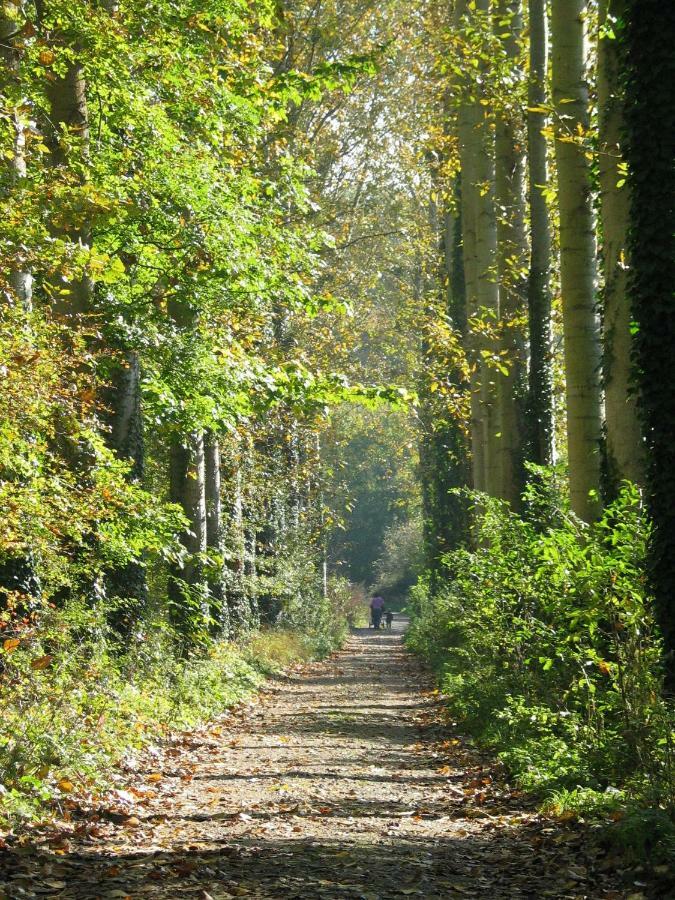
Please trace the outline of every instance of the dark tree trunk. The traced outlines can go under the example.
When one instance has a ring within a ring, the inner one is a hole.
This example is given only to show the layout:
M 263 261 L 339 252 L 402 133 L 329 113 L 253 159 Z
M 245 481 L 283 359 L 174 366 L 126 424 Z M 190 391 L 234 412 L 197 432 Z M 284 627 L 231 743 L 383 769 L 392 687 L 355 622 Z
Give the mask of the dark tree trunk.
M 209 614 L 208 603 L 208 591 L 201 557 L 207 550 L 204 450 L 203 434 L 194 431 L 183 440 L 175 439 L 170 449 L 170 478 L 171 500 L 181 506 L 190 526 L 180 536 L 186 554 L 182 566 L 173 566 L 170 573 L 168 589 L 170 608 L 170 619 L 182 637 L 189 643 L 192 637 L 202 631 Z
M 627 4 L 626 61 L 626 88 L 627 156 L 631 199 L 629 248 L 631 264 L 630 291 L 634 319 L 637 323 L 636 348 L 640 404 L 648 452 L 647 497 L 653 524 L 650 552 L 650 577 L 664 641 L 668 689 L 675 692 L 675 400 L 672 387 L 673 351 L 675 344 L 675 102 L 675 5 L 657 0 L 631 0 Z
M 140 368 L 138 356 L 135 352 L 129 352 L 124 359 L 118 362 L 103 400 L 109 415 L 108 444 L 120 458 L 130 462 L 130 478 L 136 481 L 142 481 L 144 473 L 144 445 L 140 395 Z M 106 575 L 106 592 L 113 602 L 113 608 L 109 620 L 112 628 L 122 638 L 129 638 L 147 606 L 148 595 L 145 567 L 141 561 L 132 561 L 108 571 Z

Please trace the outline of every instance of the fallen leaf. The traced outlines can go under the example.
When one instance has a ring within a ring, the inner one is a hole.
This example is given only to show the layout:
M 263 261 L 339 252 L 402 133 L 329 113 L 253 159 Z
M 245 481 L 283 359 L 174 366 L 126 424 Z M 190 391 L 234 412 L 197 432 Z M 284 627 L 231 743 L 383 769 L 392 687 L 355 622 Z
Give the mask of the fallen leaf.
M 42 670 L 47 668 L 51 663 L 54 658 L 50 655 L 45 655 L 36 659 L 31 662 L 31 668 L 34 670 Z

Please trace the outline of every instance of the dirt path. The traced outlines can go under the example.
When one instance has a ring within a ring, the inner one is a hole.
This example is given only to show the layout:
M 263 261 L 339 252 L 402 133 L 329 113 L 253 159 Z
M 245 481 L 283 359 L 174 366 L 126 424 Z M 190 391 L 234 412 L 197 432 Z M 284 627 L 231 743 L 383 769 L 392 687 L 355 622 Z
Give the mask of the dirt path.
M 203 900 L 245 896 L 259 898 L 359 898 L 377 900 L 410 896 L 429 898 L 618 898 L 643 896 L 639 886 L 626 891 L 615 888 L 612 860 L 604 859 L 578 826 L 559 826 L 543 818 L 521 797 L 513 793 L 462 739 L 451 736 L 438 722 L 438 705 L 414 661 L 403 650 L 400 633 L 361 631 L 334 658 L 273 683 L 258 701 L 202 731 L 185 737 L 129 775 L 129 784 L 97 821 L 73 812 L 72 835 L 44 834 L 42 848 L 28 847 L 12 859 L 0 898 L 47 896 L 75 898 L 199 897 Z

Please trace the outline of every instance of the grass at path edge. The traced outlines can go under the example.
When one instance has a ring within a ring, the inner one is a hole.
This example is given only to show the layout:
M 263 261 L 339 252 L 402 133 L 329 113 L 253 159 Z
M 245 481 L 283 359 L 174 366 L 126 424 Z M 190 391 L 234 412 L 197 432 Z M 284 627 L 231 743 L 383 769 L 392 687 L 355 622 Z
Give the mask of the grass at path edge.
M 83 791 L 99 793 L 112 785 L 112 775 L 126 755 L 167 737 L 172 731 L 196 727 L 253 695 L 269 677 L 294 664 L 325 656 L 344 641 L 347 628 L 335 630 L 329 643 L 324 634 L 318 639 L 291 630 L 271 629 L 251 633 L 243 642 L 216 642 L 204 653 L 181 660 L 160 645 L 115 658 L 103 644 L 76 648 L 42 672 L 16 657 L 14 678 L 4 677 L 0 703 L 3 715 L 0 725 L 0 830 L 8 834 L 61 812 L 69 797 Z

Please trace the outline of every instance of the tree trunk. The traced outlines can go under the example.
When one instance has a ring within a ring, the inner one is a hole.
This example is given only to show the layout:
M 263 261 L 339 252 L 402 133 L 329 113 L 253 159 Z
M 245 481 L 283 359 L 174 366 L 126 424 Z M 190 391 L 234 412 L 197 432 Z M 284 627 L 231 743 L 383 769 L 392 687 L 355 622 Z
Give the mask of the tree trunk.
M 472 114 L 470 118 L 471 133 L 465 141 L 465 153 L 473 156 L 469 180 L 463 179 L 463 190 L 472 195 L 475 230 L 475 307 L 469 310 L 469 314 L 477 317 L 489 327 L 496 328 L 499 314 L 499 287 L 497 279 L 497 231 L 494 196 L 495 178 L 494 149 L 494 135 L 488 123 L 486 103 L 489 102 L 478 81 L 471 81 L 470 85 Z M 481 429 L 484 490 L 493 496 L 501 495 L 500 471 L 498 463 L 498 451 L 496 395 L 496 371 L 488 360 L 498 349 L 492 339 L 478 332 L 475 343 L 478 354 L 478 363 L 480 386 L 480 407 L 479 418 Z M 487 14 L 489 10 L 489 0 L 477 0 L 474 8 L 465 3 L 457 4 L 466 8 L 465 21 L 476 22 L 475 11 Z
M 528 161 L 528 201 L 530 221 L 530 257 L 528 287 L 528 315 L 530 350 L 530 360 L 528 394 L 528 438 L 530 460 L 539 465 L 548 466 L 553 462 L 553 391 L 550 272 L 551 266 L 551 240 L 548 208 L 545 193 L 549 182 L 546 139 L 543 133 L 546 122 L 548 51 L 546 0 L 529 0 L 529 63 L 527 137 Z
M 110 412 L 107 442 L 120 458 L 130 463 L 130 479 L 141 482 L 144 475 L 144 442 L 140 390 L 140 364 L 136 352 L 129 352 L 124 360 L 118 363 L 104 397 L 105 404 Z M 141 562 L 131 561 L 106 573 L 106 589 L 109 596 L 121 602 L 111 617 L 111 624 L 116 633 L 126 638 L 130 636 L 147 605 L 148 596 L 145 567 Z
M 13 40 L 22 27 L 18 17 L 8 15 L 9 6 L 0 6 L 0 60 L 4 68 L 3 90 L 4 101 L 13 135 L 11 158 L 0 160 L 0 166 L 5 167 L 4 178 L 8 191 L 15 191 L 26 174 L 25 149 L 25 124 L 19 110 L 21 103 L 21 85 L 19 77 L 19 54 Z M 27 549 L 19 556 L 6 558 L 0 564 L 0 608 L 13 607 L 18 616 L 31 612 L 34 598 L 40 598 L 41 588 L 31 551 Z M 32 275 L 19 264 L 18 247 L 1 278 L 7 287 L 3 292 L 9 304 L 19 303 L 27 313 L 32 310 Z
M 458 111 L 458 140 L 462 186 L 461 199 L 461 214 L 466 306 L 468 319 L 478 314 L 481 302 L 479 292 L 480 273 L 478 255 L 478 233 L 479 191 L 477 187 L 480 178 L 478 160 L 482 153 L 480 122 L 481 113 L 477 98 L 471 95 L 474 88 L 473 83 L 461 82 L 460 89 L 462 96 Z M 488 446 L 487 442 L 489 409 L 483 401 L 483 385 L 486 373 L 481 358 L 482 341 L 476 333 L 469 328 L 467 342 L 471 365 L 470 388 L 471 432 L 471 463 L 473 488 L 478 491 L 488 491 Z M 469 16 L 467 0 L 457 0 L 454 13 L 454 29 L 459 32 Z
M 230 462 L 227 472 L 227 489 L 224 496 L 231 498 L 225 536 L 227 579 L 227 588 L 226 592 L 230 632 L 233 637 L 246 631 L 249 623 L 249 607 L 245 587 L 245 536 L 243 512 L 243 482 L 241 452 L 238 441 L 236 446 L 231 448 L 231 452 L 228 456 Z
M 672 382 L 675 317 L 675 149 L 675 5 L 653 0 L 629 0 L 627 7 L 626 53 L 626 115 L 630 198 L 630 292 L 634 317 L 637 323 L 636 350 L 640 404 L 648 454 L 647 497 L 653 528 L 650 544 L 649 575 L 664 643 L 667 689 L 675 693 L 675 420 Z
M 600 356 L 599 326 L 596 311 L 596 252 L 591 190 L 590 169 L 585 143 L 589 125 L 588 93 L 585 63 L 586 58 L 585 23 L 589 12 L 587 0 L 552 0 L 552 83 L 556 122 L 555 144 L 559 186 L 560 238 L 560 270 L 564 337 L 569 479 L 571 508 L 583 521 L 592 522 L 600 513 L 601 433 Z
M 210 564 L 208 581 L 212 620 L 216 631 L 226 637 L 230 629 L 224 577 L 224 555 L 225 551 L 221 489 L 221 470 L 220 445 L 217 436 L 209 431 L 206 436 L 204 448 L 205 462 L 206 535 L 207 551 L 213 558 Z
M 87 160 L 89 153 L 89 120 L 86 96 L 86 85 L 82 64 L 76 60 L 68 63 L 64 74 L 46 82 L 45 91 L 49 104 L 49 119 L 46 127 L 45 142 L 50 150 L 50 162 L 56 168 L 66 167 L 76 158 Z M 56 315 L 69 319 L 82 316 L 90 310 L 93 288 L 91 279 L 84 274 L 70 282 L 67 294 L 62 293 L 63 285 L 59 280 L 46 286 L 51 298 Z M 54 234 L 88 248 L 90 241 L 90 224 L 86 221 L 78 227 L 67 226 L 53 230 Z
M 420 391 L 423 401 L 420 411 L 421 428 L 420 451 L 420 476 L 422 481 L 425 525 L 425 547 L 432 580 L 437 584 L 444 577 L 443 556 L 461 546 L 466 539 L 468 528 L 468 514 L 465 499 L 454 493 L 453 489 L 467 487 L 470 480 L 467 441 L 461 425 L 438 397 L 428 391 L 428 381 L 422 378 Z M 461 201 L 461 193 L 457 189 L 455 197 L 450 199 L 443 215 L 439 217 L 433 194 L 430 206 L 432 230 L 438 231 L 438 263 L 435 282 L 431 288 L 441 293 L 446 313 L 454 328 L 465 336 L 466 320 L 463 268 L 461 254 L 461 216 L 455 212 Z M 447 379 L 458 393 L 468 388 L 459 367 L 446 373 Z M 430 316 L 438 315 L 437 307 L 431 306 Z
M 601 0 L 599 8 L 598 73 L 597 85 L 598 99 L 600 206 L 602 221 L 602 256 L 604 276 L 604 343 L 604 371 L 607 471 L 609 496 L 614 495 L 621 481 L 627 479 L 640 484 L 644 482 L 644 452 L 636 399 L 631 388 L 632 360 L 631 313 L 627 285 L 628 266 L 627 249 L 629 218 L 629 196 L 627 187 L 620 187 L 624 122 L 620 78 L 620 39 L 618 35 L 610 36 L 609 28 L 617 16 L 625 16 L 625 0 Z
M 525 337 L 522 323 L 526 305 L 526 282 L 523 274 L 526 270 L 528 249 L 525 225 L 525 189 L 524 124 L 514 110 L 503 109 L 497 118 L 495 137 L 495 199 L 498 212 L 497 225 L 500 322 L 500 354 L 509 374 L 497 374 L 497 428 L 499 435 L 499 495 L 510 502 L 514 509 L 519 509 L 524 485 L 524 402 L 526 389 L 525 354 Z M 516 83 L 522 23 L 521 0 L 500 0 L 495 26 L 503 44 L 506 57 L 510 64 L 509 84 Z
M 170 499 L 180 505 L 189 523 L 189 527 L 181 536 L 181 542 L 185 550 L 185 557 L 182 567 L 173 566 L 169 577 L 169 593 L 171 620 L 183 637 L 188 639 L 203 629 L 204 623 L 208 616 L 208 589 L 200 556 L 206 552 L 207 546 L 204 447 L 203 434 L 193 431 L 182 441 L 174 439 L 170 452 Z
M 0 164 L 9 168 L 7 181 L 10 189 L 15 188 L 26 175 L 25 146 L 25 130 L 27 126 L 22 117 L 20 110 L 21 102 L 19 72 L 19 54 L 15 46 L 14 39 L 21 27 L 19 20 L 8 15 L 5 11 L 9 7 L 3 6 L 0 10 L 0 60 L 4 64 L 5 72 L 3 90 L 5 97 L 4 101 L 14 135 L 11 160 L 2 160 Z M 12 293 L 27 313 L 32 310 L 32 275 L 19 263 L 17 251 L 7 274 L 7 281 Z

